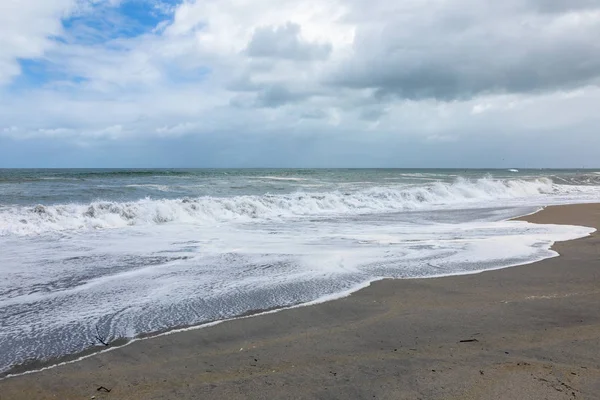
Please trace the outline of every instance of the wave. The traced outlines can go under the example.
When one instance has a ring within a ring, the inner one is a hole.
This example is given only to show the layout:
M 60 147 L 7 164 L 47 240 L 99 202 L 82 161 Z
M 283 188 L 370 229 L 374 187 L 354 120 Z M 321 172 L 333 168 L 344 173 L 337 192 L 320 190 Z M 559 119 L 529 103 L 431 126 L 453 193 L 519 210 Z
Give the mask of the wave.
M 307 181 L 309 179 L 304 178 L 288 177 L 266 176 L 261 176 L 257 177 L 253 177 L 253 179 L 269 180 L 284 181 L 299 182 L 303 181 Z
M 564 185 L 592 186 L 600 186 L 600 174 L 594 172 L 585 174 L 561 175 L 554 175 L 549 177 L 554 183 Z
M 124 187 L 133 188 L 152 189 L 164 192 L 167 192 L 172 191 L 171 187 L 166 185 L 150 184 L 129 184 Z
M 559 191 L 550 179 L 522 180 L 496 180 L 485 178 L 473 181 L 459 179 L 452 183 L 438 182 L 420 186 L 376 187 L 350 192 L 339 191 L 316 193 L 297 192 L 289 194 L 273 195 L 269 194 L 258 196 L 247 195 L 231 197 L 205 197 L 176 199 L 145 199 L 129 202 L 107 202 L 99 201 L 86 204 L 70 204 L 28 207 L 0 207 L 0 235 L 24 235 L 66 230 L 118 228 L 135 225 L 153 225 L 173 222 L 190 223 L 209 223 L 231 221 L 273 220 L 292 217 L 376 213 L 424 209 L 440 206 L 534 196 L 544 194 L 555 194 Z
M 104 170 L 69 169 L 64 171 L 58 170 L 45 170 L 41 171 L 35 170 L 17 170 L 14 172 L 0 176 L 0 183 L 18 183 L 48 181 L 78 181 L 92 179 L 129 178 L 143 177 L 150 178 L 166 177 L 173 178 L 188 178 L 192 176 L 199 176 L 210 173 L 202 171 L 168 170 L 144 170 L 140 169 L 122 170 L 112 170 L 108 169 Z

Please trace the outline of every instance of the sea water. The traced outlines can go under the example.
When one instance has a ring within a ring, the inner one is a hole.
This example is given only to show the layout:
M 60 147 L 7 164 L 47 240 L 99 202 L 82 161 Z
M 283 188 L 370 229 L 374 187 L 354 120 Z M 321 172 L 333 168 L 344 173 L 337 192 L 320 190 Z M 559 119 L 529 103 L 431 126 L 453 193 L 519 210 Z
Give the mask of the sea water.
M 524 264 L 557 255 L 549 249 L 554 241 L 574 239 L 591 233 L 590 228 L 531 224 L 507 219 L 537 211 L 540 206 L 600 201 L 600 174 L 596 171 L 546 170 L 142 170 L 0 170 L 0 373 L 30 360 L 44 360 L 78 352 L 98 343 L 97 336 L 109 341 L 236 317 L 247 313 L 330 299 L 381 278 L 410 278 L 455 275 Z

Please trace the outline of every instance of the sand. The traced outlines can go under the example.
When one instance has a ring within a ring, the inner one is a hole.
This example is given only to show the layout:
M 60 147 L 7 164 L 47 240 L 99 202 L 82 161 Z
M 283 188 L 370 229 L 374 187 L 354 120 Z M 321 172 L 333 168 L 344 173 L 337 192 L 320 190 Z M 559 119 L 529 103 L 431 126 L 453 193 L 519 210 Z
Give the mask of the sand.
M 380 281 L 346 298 L 322 304 L 227 322 L 211 327 L 139 341 L 122 348 L 51 369 L 0 381 L 0 399 L 150 399 L 561 399 L 600 399 L 600 235 L 594 234 L 586 238 L 557 244 L 553 247 L 562 256 L 533 264 L 471 275 L 430 279 Z M 549 208 L 526 219 L 532 222 L 582 225 L 600 228 L 600 205 L 575 205 Z M 97 391 L 102 386 L 112 391 Z

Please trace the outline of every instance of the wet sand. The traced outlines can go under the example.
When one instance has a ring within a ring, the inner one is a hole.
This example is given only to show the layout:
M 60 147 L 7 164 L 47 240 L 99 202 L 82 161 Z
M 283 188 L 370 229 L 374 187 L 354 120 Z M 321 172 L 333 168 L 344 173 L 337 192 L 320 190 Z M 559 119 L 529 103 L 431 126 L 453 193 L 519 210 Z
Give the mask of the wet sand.
M 557 243 L 553 248 L 562 256 L 533 264 L 471 275 L 430 279 L 380 281 L 346 298 L 322 304 L 227 322 L 211 327 L 139 341 L 125 347 L 52 369 L 0 381 L 0 400 L 19 399 L 157 399 L 549 399 L 600 399 L 600 235 L 596 233 L 580 240 Z M 600 228 L 600 204 L 551 207 L 523 219 L 536 223 L 572 224 Z M 111 391 L 98 391 L 101 386 Z

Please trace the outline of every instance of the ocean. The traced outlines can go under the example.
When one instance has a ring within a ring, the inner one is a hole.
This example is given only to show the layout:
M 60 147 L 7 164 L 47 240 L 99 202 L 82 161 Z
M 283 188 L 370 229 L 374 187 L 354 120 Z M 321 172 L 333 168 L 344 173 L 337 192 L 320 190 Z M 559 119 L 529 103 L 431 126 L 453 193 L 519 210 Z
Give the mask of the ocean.
M 549 249 L 554 241 L 583 237 L 591 232 L 590 228 L 532 224 L 507 220 L 533 212 L 546 205 L 600 201 L 600 172 L 588 170 L 385 170 L 257 169 L 251 170 L 161 169 L 81 169 L 39 170 L 0 169 L 0 375 L 16 365 L 36 360 L 46 360 L 80 352 L 98 343 L 97 336 L 108 342 L 217 321 L 266 310 L 288 307 L 340 297 L 379 279 L 433 277 L 471 273 L 529 263 L 557 255 Z

